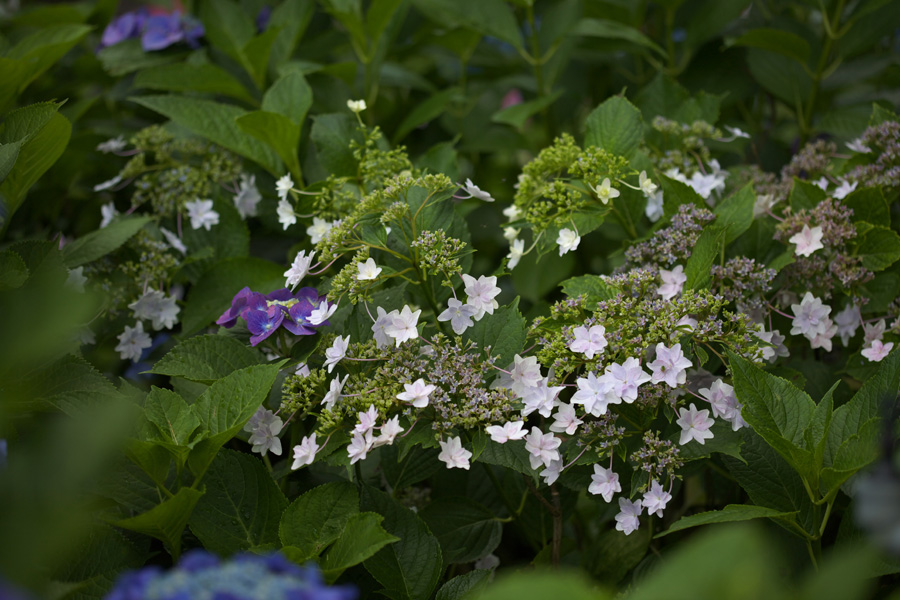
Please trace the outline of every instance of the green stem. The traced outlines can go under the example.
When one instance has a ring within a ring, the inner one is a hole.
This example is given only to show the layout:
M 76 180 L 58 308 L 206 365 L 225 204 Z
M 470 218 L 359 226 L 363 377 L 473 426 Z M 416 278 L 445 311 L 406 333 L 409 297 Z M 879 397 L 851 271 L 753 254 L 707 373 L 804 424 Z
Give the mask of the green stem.
M 812 85 L 804 110 L 798 115 L 802 133 L 805 139 L 810 132 L 813 111 L 825 70 L 835 42 L 839 38 L 838 29 L 846 0 L 839 0 L 832 19 L 830 21 L 827 13 L 823 8 L 822 13 L 825 32 L 825 38 L 813 78 Z

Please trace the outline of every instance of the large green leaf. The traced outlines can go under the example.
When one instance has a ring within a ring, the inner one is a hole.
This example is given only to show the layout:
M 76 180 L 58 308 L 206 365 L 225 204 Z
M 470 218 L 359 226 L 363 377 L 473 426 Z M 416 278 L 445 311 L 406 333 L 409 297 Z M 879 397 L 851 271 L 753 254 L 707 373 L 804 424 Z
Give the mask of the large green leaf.
M 495 519 L 493 513 L 481 504 L 468 498 L 461 496 L 437 500 L 428 505 L 420 515 L 441 544 L 442 555 L 446 563 L 467 563 L 483 557 L 492 552 L 499 545 L 502 531 L 501 523 Z
M 263 362 L 263 357 L 258 351 L 231 337 L 214 335 L 204 335 L 186 339 L 177 345 L 157 362 L 151 371 L 152 373 L 177 377 L 205 383 L 211 383 L 236 371 Z
M 153 386 L 145 401 L 144 412 L 149 422 L 156 426 L 158 432 L 155 437 L 177 446 L 187 446 L 191 441 L 192 434 L 200 427 L 200 420 L 180 395 L 170 390 L 158 388 Z
M 54 409 L 71 416 L 75 416 L 84 411 L 96 407 L 99 403 L 120 398 L 119 393 L 108 379 L 99 372 L 89 363 L 81 357 L 70 355 L 62 358 L 45 367 L 36 370 L 27 377 L 33 384 L 29 387 L 28 400 L 29 408 L 36 410 Z
M 743 234 L 752 225 L 754 218 L 754 206 L 756 199 L 752 184 L 748 184 L 724 200 L 715 207 L 714 212 L 716 216 L 716 225 L 726 228 L 724 243 L 726 246 Z
M 119 218 L 105 228 L 99 229 L 73 241 L 65 246 L 62 251 L 64 261 L 67 267 L 74 268 L 101 258 L 119 248 L 139 231 L 148 223 L 152 221 L 152 217 L 140 216 L 130 216 Z
M 313 92 L 303 75 L 297 71 L 291 71 L 280 78 L 268 89 L 263 97 L 262 106 L 263 110 L 281 115 L 288 118 L 294 125 L 302 126 L 313 100 Z
M 189 487 L 184 487 L 172 496 L 148 511 L 130 518 L 114 522 L 115 526 L 152 536 L 164 542 L 172 554 L 176 556 L 180 553 L 182 532 L 186 526 L 197 503 L 204 493 Z
M 785 512 L 761 506 L 749 505 L 737 505 L 733 504 L 725 506 L 722 510 L 704 512 L 681 518 L 664 532 L 657 534 L 657 538 L 685 529 L 708 524 L 743 521 L 761 518 L 784 519 L 793 519 L 799 511 Z
M 339 537 L 350 519 L 359 512 L 359 498 L 356 487 L 352 483 L 342 481 L 323 484 L 305 493 L 295 500 L 283 513 L 279 528 L 279 535 L 282 545 L 296 547 L 304 558 L 315 557 Z
M 387 532 L 400 538 L 400 541 L 387 546 L 365 562 L 364 566 L 377 581 L 386 588 L 385 593 L 393 599 L 428 600 L 436 587 L 442 571 L 442 557 L 440 543 L 418 516 L 383 492 L 370 487 L 363 487 L 360 505 L 363 510 L 376 512 L 384 516 L 384 527 Z
M 169 65 L 159 65 L 145 69 L 136 74 L 134 81 L 134 87 L 165 91 L 188 92 L 196 92 L 225 95 L 242 101 L 249 104 L 254 104 L 255 100 L 243 84 L 222 68 L 208 63 L 201 64 L 178 63 Z
M 732 45 L 758 48 L 774 52 L 790 58 L 804 66 L 808 63 L 810 55 L 810 47 L 808 42 L 799 35 L 787 31 L 769 28 L 757 28 L 746 32 L 735 40 Z
M 874 225 L 866 232 L 858 243 L 857 254 L 861 257 L 863 266 L 873 271 L 882 271 L 900 259 L 900 236 L 893 230 L 887 227 L 879 225 Z
M 314 143 L 319 161 L 328 172 L 337 176 L 356 176 L 357 162 L 350 147 L 350 141 L 355 138 L 356 123 L 348 114 L 326 114 L 313 116 L 313 124 L 310 131 L 310 138 Z
M 352 515 L 346 524 L 342 533 L 325 555 L 321 565 L 326 580 L 330 583 L 337 579 L 347 568 L 359 564 L 372 556 L 386 545 L 396 542 L 398 538 L 386 532 L 381 525 L 383 517 L 376 513 L 366 512 Z
M 728 230 L 715 224 L 705 227 L 691 250 L 691 254 L 686 263 L 684 271 L 686 278 L 684 289 L 697 290 L 709 288 L 711 280 L 711 268 L 720 256 L 726 242 Z
M 666 55 L 664 50 L 638 30 L 623 23 L 605 19 L 585 18 L 579 21 L 576 27 L 572 30 L 572 34 L 607 39 L 617 39 L 626 41 L 651 50 L 664 58 Z
M 511 7 L 502 0 L 413 0 L 415 6 L 426 16 L 445 26 L 459 26 L 479 32 L 483 34 L 495 37 L 510 44 L 519 49 L 523 49 L 522 36 L 514 13 Z
M 459 88 L 452 87 L 436 93 L 429 98 L 415 105 L 404 118 L 393 137 L 393 141 L 397 143 L 417 127 L 437 118 L 445 112 L 450 104 L 459 98 L 461 94 Z
M 477 569 L 455 577 L 449 580 L 441 586 L 436 595 L 435 600 L 460 600 L 477 591 L 484 589 L 490 578 L 492 571 L 483 569 Z
M 632 155 L 639 145 L 643 138 L 643 121 L 640 111 L 622 96 L 613 96 L 602 103 L 589 114 L 586 121 L 585 144 L 601 148 L 613 154 L 628 157 Z
M 201 541 L 206 549 L 224 555 L 228 555 L 257 546 L 278 543 L 278 524 L 288 502 L 261 461 L 254 456 L 230 450 L 222 450 L 210 466 L 204 479 L 206 492 L 196 506 L 189 522 L 192 531 Z
M 525 448 L 523 443 L 515 441 L 511 441 L 501 444 L 488 440 L 483 450 L 476 460 L 482 462 L 494 465 L 505 467 L 513 470 L 537 478 L 537 472 L 530 467 L 529 453 Z
M 263 111 L 254 111 L 237 117 L 236 122 L 239 128 L 245 133 L 262 142 L 274 150 L 288 168 L 292 176 L 299 179 L 300 171 L 297 153 L 300 137 L 300 125 L 295 123 L 288 117 L 278 113 Z
M 518 311 L 518 298 L 510 304 L 495 310 L 492 315 L 486 315 L 472 327 L 463 334 L 464 339 L 475 343 L 482 349 L 489 347 L 491 356 L 497 357 L 497 364 L 504 368 L 513 361 L 515 355 L 521 351 L 524 345 L 526 334 L 526 323 L 524 317 Z
M 889 226 L 891 221 L 889 206 L 884 194 L 880 188 L 865 187 L 852 192 L 842 199 L 841 203 L 854 211 L 850 221 L 855 222 L 863 221 L 868 223 Z

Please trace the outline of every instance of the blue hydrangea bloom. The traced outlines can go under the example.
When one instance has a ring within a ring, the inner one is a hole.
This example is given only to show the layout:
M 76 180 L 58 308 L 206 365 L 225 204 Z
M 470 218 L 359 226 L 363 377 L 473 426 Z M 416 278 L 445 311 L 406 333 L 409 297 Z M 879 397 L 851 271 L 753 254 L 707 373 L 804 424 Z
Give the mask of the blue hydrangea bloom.
M 305 287 L 293 292 L 287 288 L 278 289 L 266 295 L 252 291 L 246 286 L 234 296 L 231 307 L 220 316 L 216 323 L 227 328 L 234 327 L 239 317 L 243 318 L 252 334 L 251 345 L 255 346 L 268 337 L 282 326 L 295 335 L 314 335 L 318 327 L 330 325 L 328 319 L 314 325 L 310 321 L 311 314 L 326 300 L 325 296 L 320 296 L 315 288 Z
M 185 554 L 174 568 L 164 571 L 157 567 L 149 567 L 123 574 L 105 600 L 355 600 L 359 594 L 357 588 L 351 585 L 327 586 L 316 567 L 300 567 L 278 553 L 268 555 L 240 554 L 225 562 L 203 550 L 194 550 Z

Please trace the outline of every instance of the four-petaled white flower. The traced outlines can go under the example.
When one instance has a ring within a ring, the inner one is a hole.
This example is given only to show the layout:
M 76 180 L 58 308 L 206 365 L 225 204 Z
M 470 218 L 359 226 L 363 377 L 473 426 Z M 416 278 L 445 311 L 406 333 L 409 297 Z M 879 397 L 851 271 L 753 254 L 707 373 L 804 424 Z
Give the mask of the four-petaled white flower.
M 438 321 L 443 322 L 450 321 L 453 330 L 458 336 L 465 332 L 467 328 L 474 325 L 473 318 L 477 311 L 474 307 L 468 304 L 464 304 L 459 300 L 451 297 L 448 301 L 448 308 L 438 315 Z
M 177 316 L 181 310 L 173 296 L 166 296 L 163 292 L 150 288 L 136 301 L 128 305 L 136 319 L 148 319 L 152 321 L 152 327 L 157 330 L 164 328 L 171 329 L 177 321 Z
M 381 307 L 376 307 L 377 314 L 377 318 L 374 322 L 372 327 L 373 337 L 376 343 L 376 348 L 382 348 L 391 344 L 391 338 L 385 331 L 392 321 L 395 315 L 399 315 L 399 311 L 395 310 L 388 313 Z
M 294 259 L 291 266 L 283 275 L 286 279 L 285 286 L 292 288 L 299 284 L 308 273 L 315 256 L 315 251 L 311 252 L 309 256 L 306 256 L 306 250 L 299 252 Z
M 244 430 L 250 432 L 249 442 L 252 446 L 252 451 L 264 455 L 270 451 L 274 454 L 280 456 L 282 452 L 281 441 L 278 437 L 283 427 L 282 419 L 278 417 L 271 411 L 260 406 L 249 422 L 245 425 Z
M 550 417 L 552 413 L 553 408 L 558 404 L 557 400 L 558 394 L 564 389 L 564 386 L 549 386 L 549 377 L 544 377 L 536 386 L 525 388 L 524 392 L 521 396 L 524 405 L 521 412 L 522 416 L 526 416 L 536 411 L 544 417 Z
M 355 426 L 353 431 L 355 432 L 368 433 L 374 430 L 379 415 L 373 404 L 365 411 L 361 411 L 357 413 L 358 417 L 358 422 Z
M 609 201 L 620 196 L 620 192 L 611 186 L 610 178 L 605 178 L 599 186 L 589 186 L 603 204 L 608 204 Z
M 411 403 L 415 408 L 423 408 L 427 406 L 429 402 L 429 395 L 436 389 L 436 385 L 426 384 L 421 377 L 411 384 L 404 384 L 404 391 L 396 396 L 399 400 Z
M 258 211 L 258 203 L 261 201 L 262 197 L 255 184 L 255 175 L 242 173 L 240 179 L 237 192 L 233 199 L 236 208 L 243 219 L 250 217 L 256 216 Z
M 440 442 L 441 451 L 437 458 L 447 465 L 447 468 L 459 468 L 467 470 L 471 467 L 469 461 L 473 452 L 463 449 L 460 437 L 451 437 L 446 442 L 442 440 Z
M 377 266 L 373 258 L 369 257 L 364 263 L 357 263 L 357 267 L 358 273 L 356 278 L 360 281 L 375 280 L 382 271 L 383 269 Z
M 664 194 L 662 190 L 659 190 L 647 198 L 647 203 L 645 209 L 645 214 L 650 221 L 654 223 L 663 217 L 664 213 Z
M 553 460 L 540 474 L 540 476 L 543 480 L 545 484 L 549 486 L 556 482 L 563 468 L 562 460 Z
M 621 491 L 621 486 L 619 481 L 619 477 L 611 468 L 607 469 L 597 464 L 594 464 L 594 473 L 591 477 L 592 481 L 588 488 L 589 493 L 595 495 L 601 495 L 606 502 L 611 502 L 614 494 Z
M 514 269 L 518 264 L 525 253 L 524 246 L 524 240 L 518 239 L 511 240 L 510 250 L 507 256 L 509 260 L 507 265 L 510 270 Z
M 570 404 L 560 403 L 557 412 L 553 415 L 555 420 L 550 426 L 550 430 L 554 432 L 560 433 L 564 432 L 569 435 L 574 435 L 578 428 L 583 422 L 582 420 L 577 417 L 574 407 Z
M 676 343 L 670 348 L 659 342 L 656 347 L 656 359 L 647 365 L 652 371 L 651 383 L 656 383 L 665 382 L 669 387 L 674 388 L 686 382 L 686 369 L 692 366 L 692 362 L 684 356 L 680 343 Z
M 532 469 L 537 469 L 540 465 L 549 466 L 552 461 L 561 459 L 558 449 L 561 444 L 561 440 L 551 433 L 543 434 L 540 429 L 536 427 L 532 427 L 531 433 L 525 436 L 525 448 L 530 453 L 529 457 Z
M 576 382 L 578 389 L 572 397 L 571 402 L 575 404 L 580 404 L 584 405 L 585 411 L 595 416 L 600 416 L 606 413 L 608 408 L 609 400 L 607 396 L 610 386 L 606 381 L 597 377 L 594 372 L 589 372 L 586 378 L 578 378 Z
M 183 255 L 187 253 L 187 248 L 178 236 L 174 233 L 165 228 L 160 227 L 160 231 L 166 239 L 169 245 L 174 249 L 182 253 Z
M 218 224 L 220 216 L 217 211 L 213 210 L 213 200 L 206 200 L 198 199 L 194 201 L 185 203 L 191 223 L 193 229 L 205 228 L 209 232 L 212 226 Z
M 289 192 L 293 189 L 294 183 L 290 175 L 286 174 L 277 180 L 276 185 L 276 189 L 279 199 L 283 201 L 287 199 Z
M 605 328 L 601 325 L 593 325 L 589 329 L 583 326 L 579 326 L 573 331 L 574 339 L 568 346 L 571 351 L 577 353 L 584 354 L 587 359 L 593 359 L 595 355 L 602 354 L 607 345 L 607 341 L 605 337 Z
M 293 209 L 292 205 L 288 200 L 283 199 L 279 201 L 276 212 L 277 212 L 278 220 L 285 230 L 290 226 L 297 223 L 297 216 Z
M 114 349 L 119 352 L 122 359 L 129 359 L 137 363 L 145 349 L 151 347 L 152 343 L 150 336 L 144 332 L 142 321 L 138 321 L 134 327 L 125 326 L 123 333 L 116 337 L 120 342 Z
M 714 435 L 710 428 L 714 423 L 714 420 L 709 417 L 709 411 L 705 409 L 698 411 L 692 402 L 688 408 L 679 408 L 679 418 L 676 422 L 682 429 L 679 444 L 682 445 L 693 439 L 702 445 L 704 444 L 706 439 L 712 439 Z
M 339 336 L 335 339 L 332 346 L 324 351 L 326 358 L 324 365 L 328 368 L 328 372 L 331 373 L 335 365 L 346 356 L 346 352 L 349 345 L 350 337 L 349 335 L 343 338 Z
M 311 243 L 316 244 L 322 240 L 335 225 L 336 222 L 330 222 L 315 216 L 313 222 L 306 230 L 307 235 L 309 235 Z
M 317 308 L 310 312 L 308 322 L 312 325 L 317 326 L 323 323 L 334 314 L 338 307 L 338 305 L 329 303 L 327 300 L 323 300 L 318 306 Z
M 113 202 L 110 202 L 101 206 L 101 219 L 100 228 L 104 228 L 110 224 L 113 220 L 119 213 L 116 209 Z
M 817 250 L 824 248 L 822 243 L 823 231 L 821 226 L 810 228 L 809 225 L 804 225 L 802 230 L 789 238 L 789 242 L 796 245 L 795 254 L 799 256 L 809 256 Z
M 408 305 L 404 305 L 402 311 L 398 313 L 394 310 L 389 322 L 384 329 L 384 333 L 395 340 L 395 346 L 399 347 L 402 342 L 412 339 L 418 338 L 417 323 L 421 310 L 413 312 Z
M 600 379 L 609 386 L 605 397 L 609 403 L 616 404 L 623 402 L 630 404 L 637 399 L 637 391 L 639 386 L 651 380 L 651 375 L 643 370 L 638 359 L 630 356 L 622 364 L 614 363 L 607 366 L 604 374 Z
M 649 198 L 654 195 L 658 188 L 658 186 L 647 176 L 646 171 L 642 171 L 639 176 L 639 187 L 641 191 L 645 197 Z
M 347 105 L 350 110 L 355 113 L 358 114 L 367 109 L 367 105 L 365 100 L 348 100 Z
M 624 498 L 619 498 L 619 502 L 620 512 L 615 516 L 616 524 L 616 530 L 621 531 L 626 535 L 629 535 L 640 527 L 639 517 L 642 511 L 642 500 L 632 502 Z
M 294 461 L 291 467 L 292 471 L 304 466 L 309 465 L 314 462 L 316 454 L 320 448 L 316 441 L 316 434 L 314 433 L 310 436 L 306 436 L 301 439 L 301 443 L 293 448 L 293 455 Z
M 852 192 L 857 188 L 858 182 L 853 182 L 852 184 L 845 180 L 841 180 L 841 184 L 832 194 L 833 198 L 838 199 L 842 199 L 848 195 Z
M 514 364 L 509 368 L 510 388 L 515 394 L 520 397 L 524 395 L 527 388 L 538 386 L 542 379 L 541 368 L 537 361 L 537 357 L 531 356 L 523 358 L 518 354 L 514 356 Z
M 369 452 L 374 446 L 374 439 L 371 431 L 364 433 L 356 430 L 351 438 L 351 442 L 347 447 L 348 455 L 351 460 L 349 464 L 354 464 L 360 460 L 364 460 Z
M 395 415 L 394 417 L 386 421 L 380 428 L 380 435 L 374 439 L 374 446 L 392 445 L 397 435 L 403 432 L 404 428 L 399 425 L 399 415 Z
M 502 444 L 512 440 L 519 440 L 525 437 L 527 431 L 523 430 L 524 420 L 507 422 L 503 425 L 488 426 L 485 430 L 491 437 L 492 441 Z
M 861 351 L 861 354 L 870 361 L 879 362 L 888 356 L 894 345 L 893 341 L 883 345 L 882 341 L 875 339 Z
M 813 296 L 811 292 L 806 292 L 800 303 L 791 305 L 791 309 L 794 315 L 790 335 L 804 335 L 811 340 L 820 334 L 824 334 L 831 326 L 831 321 L 828 317 L 832 310 L 830 306 L 824 305 L 820 299 Z
M 474 198 L 488 202 L 494 202 L 494 198 L 487 192 L 483 190 L 474 184 L 471 179 L 467 179 L 464 186 L 465 191 L 469 194 L 468 198 Z
M 663 512 L 668 502 L 672 499 L 672 495 L 667 491 L 664 490 L 659 482 L 653 480 L 651 484 L 651 489 L 644 493 L 642 503 L 644 509 L 645 507 L 649 516 L 655 514 L 659 517 L 663 517 Z
M 709 401 L 711 406 L 713 415 L 716 417 L 722 418 L 732 423 L 732 428 L 736 431 L 747 425 L 741 415 L 742 404 L 737 399 L 733 386 L 724 383 L 721 379 L 717 379 L 709 388 L 703 388 L 699 389 L 699 395 Z
M 339 376 L 332 379 L 330 383 L 330 388 L 323 399 L 322 402 L 326 410 L 332 410 L 337 402 L 342 398 L 342 390 L 350 374 L 344 376 L 342 381 Z
M 559 247 L 559 255 L 562 256 L 570 251 L 576 250 L 580 243 L 581 239 L 577 232 L 564 227 L 559 232 L 556 242 Z
M 473 317 L 476 321 L 481 319 L 484 314 L 493 314 L 494 309 L 499 307 L 498 303 L 494 298 L 501 293 L 501 289 L 496 285 L 497 281 L 497 276 L 480 276 L 477 280 L 469 274 L 463 274 L 464 290 L 467 296 L 467 303 L 477 311 Z
M 662 284 L 655 292 L 665 300 L 669 300 L 680 294 L 687 279 L 683 265 L 678 265 L 671 270 L 661 269 L 659 271 Z
M 723 173 L 716 172 L 708 174 L 704 174 L 697 171 L 685 183 L 701 196 L 708 204 L 712 204 L 710 197 L 712 192 L 724 190 L 725 185 L 725 178 Z
M 850 302 L 844 309 L 836 314 L 833 321 L 838 327 L 837 335 L 841 337 L 842 344 L 846 347 L 851 339 L 855 334 L 861 322 L 861 317 L 858 306 Z

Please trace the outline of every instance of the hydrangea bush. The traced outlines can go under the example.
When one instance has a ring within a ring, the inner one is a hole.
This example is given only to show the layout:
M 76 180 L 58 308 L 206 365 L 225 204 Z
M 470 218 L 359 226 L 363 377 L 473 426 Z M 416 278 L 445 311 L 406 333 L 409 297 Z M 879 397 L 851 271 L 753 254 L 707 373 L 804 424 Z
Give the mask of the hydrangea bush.
M 675 568 L 711 539 L 727 554 L 748 539 L 748 562 L 774 542 L 789 556 L 787 588 L 809 569 L 846 573 L 887 589 L 897 582 L 897 401 L 900 378 L 900 238 L 897 225 L 899 120 L 889 74 L 870 64 L 865 98 L 846 108 L 841 60 L 871 62 L 897 49 L 885 3 L 794 5 L 788 10 L 724 1 L 699 25 L 693 3 L 603 4 L 609 15 L 587 2 L 341 2 L 209 0 L 115 11 L 114 3 L 22 10 L 4 24 L 4 52 L 17 88 L 0 99 L 0 215 L 6 236 L 0 249 L 5 407 L 0 414 L 0 494 L 9 499 L 0 572 L 7 579 L 53 597 L 166 598 L 453 598 L 505 596 L 491 578 L 529 565 L 578 567 L 592 583 L 573 584 L 573 596 L 598 586 L 632 596 L 687 584 L 689 569 Z M 90 73 L 117 119 L 97 115 L 89 93 L 62 75 L 72 65 Z M 759 88 L 722 92 L 728 63 L 739 58 Z M 599 84 L 575 100 L 587 72 L 635 82 L 625 90 Z M 694 527 L 751 520 L 760 527 L 707 538 Z M 45 101 L 54 75 L 71 99 Z M 866 557 L 868 567 L 829 558 L 832 552 Z M 55 187 L 64 188 L 63 202 L 37 206 Z M 60 488 L 52 495 L 39 484 L 45 471 Z M 12 501 L 14 489 L 42 502 Z

